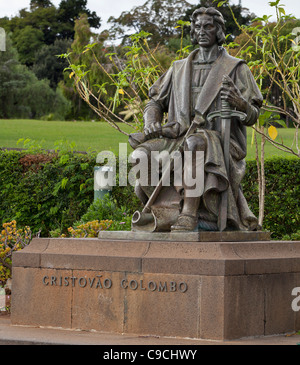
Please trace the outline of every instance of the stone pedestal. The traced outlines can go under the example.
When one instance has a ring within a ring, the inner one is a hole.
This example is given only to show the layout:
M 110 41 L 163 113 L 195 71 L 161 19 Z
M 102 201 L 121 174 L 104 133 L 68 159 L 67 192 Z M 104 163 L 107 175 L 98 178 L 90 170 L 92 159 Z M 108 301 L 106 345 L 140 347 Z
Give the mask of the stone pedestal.
M 186 236 L 186 240 L 176 241 L 160 241 L 157 235 L 152 240 L 117 236 L 108 238 L 94 239 L 34 239 L 27 248 L 13 254 L 13 274 L 11 319 L 13 324 L 20 325 L 46 326 L 119 333 L 223 340 L 294 332 L 300 329 L 300 312 L 294 312 L 291 305 L 295 297 L 291 295 L 293 288 L 300 287 L 300 242 L 246 241 L 197 242 Z

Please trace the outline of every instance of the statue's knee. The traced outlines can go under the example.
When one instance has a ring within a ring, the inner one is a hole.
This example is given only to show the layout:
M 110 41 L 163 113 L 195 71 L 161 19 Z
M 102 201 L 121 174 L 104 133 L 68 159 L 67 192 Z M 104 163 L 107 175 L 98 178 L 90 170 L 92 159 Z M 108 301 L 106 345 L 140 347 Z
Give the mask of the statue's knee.
M 204 138 L 200 136 L 189 136 L 191 137 L 187 138 L 185 145 L 185 150 L 190 151 L 205 151 L 206 147 L 206 142 Z

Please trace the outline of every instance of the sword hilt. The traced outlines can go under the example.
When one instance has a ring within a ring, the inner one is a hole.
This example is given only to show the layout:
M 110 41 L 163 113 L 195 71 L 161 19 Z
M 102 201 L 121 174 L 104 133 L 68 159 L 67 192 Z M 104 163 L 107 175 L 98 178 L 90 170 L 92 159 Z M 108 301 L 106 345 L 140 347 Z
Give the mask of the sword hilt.
M 221 109 L 223 112 L 227 112 L 231 111 L 230 105 L 229 103 L 224 96 L 221 96 Z M 222 84 L 224 85 L 228 85 L 228 86 L 230 85 L 228 80 L 224 79 L 223 80 Z
M 207 117 L 207 119 L 209 122 L 216 118 L 226 119 L 230 119 L 234 117 L 238 118 L 241 121 L 245 121 L 247 117 L 247 114 L 244 113 L 236 110 L 231 109 L 230 104 L 223 98 L 222 97 L 221 104 L 221 110 L 215 111 L 210 113 Z
M 246 120 L 247 116 L 245 113 L 235 110 L 231 109 L 231 107 L 225 96 L 221 96 L 221 110 L 212 112 L 206 117 L 209 122 L 214 119 L 219 117 L 223 119 L 230 119 L 234 117 L 238 118 L 242 121 Z M 222 83 L 224 85 L 230 85 L 229 81 L 225 79 L 224 79 Z

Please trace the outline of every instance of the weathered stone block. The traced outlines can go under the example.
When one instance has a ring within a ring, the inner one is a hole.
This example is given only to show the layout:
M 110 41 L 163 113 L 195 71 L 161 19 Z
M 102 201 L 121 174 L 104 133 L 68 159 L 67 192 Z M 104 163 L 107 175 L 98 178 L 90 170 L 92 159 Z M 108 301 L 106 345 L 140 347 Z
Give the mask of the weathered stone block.
M 64 270 L 33 268 L 13 267 L 13 274 L 12 297 L 12 308 L 11 308 L 13 323 L 21 325 L 46 326 L 67 328 L 71 328 L 72 298 L 72 285 L 70 280 L 67 287 L 64 281 L 60 282 L 60 277 L 65 278 L 71 278 L 73 273 L 69 270 Z
M 36 239 L 23 250 L 13 254 L 12 324 L 58 327 L 146 335 L 173 336 L 221 340 L 292 332 L 300 329 L 300 312 L 294 312 L 291 305 L 293 298 L 292 293 L 293 287 L 300 287 L 300 242 L 197 242 L 143 241 L 83 239 Z

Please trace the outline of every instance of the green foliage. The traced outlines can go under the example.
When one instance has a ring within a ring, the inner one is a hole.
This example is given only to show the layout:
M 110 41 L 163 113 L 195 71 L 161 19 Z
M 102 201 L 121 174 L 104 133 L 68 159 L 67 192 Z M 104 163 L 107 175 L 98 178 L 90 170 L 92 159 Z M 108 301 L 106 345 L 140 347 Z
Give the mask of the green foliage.
M 35 74 L 39 80 L 44 79 L 49 79 L 51 88 L 55 90 L 59 82 L 63 80 L 63 71 L 67 66 L 67 62 L 62 59 L 57 57 L 57 55 L 67 52 L 71 45 L 71 41 L 63 39 L 57 39 L 53 44 L 49 45 L 45 45 L 35 53 L 35 62 L 33 66 L 32 70 Z
M 122 230 L 126 231 L 131 229 L 131 217 L 130 210 L 126 207 L 122 206 L 114 199 L 107 194 L 102 199 L 98 199 L 91 204 L 88 209 L 86 213 L 81 217 L 80 221 L 75 224 L 75 228 L 76 227 L 81 224 L 97 220 L 99 221 L 108 220 L 112 221 L 112 223 L 108 229 L 108 230 L 117 231 Z
M 36 50 L 42 47 L 44 39 L 43 38 L 43 33 L 42 31 L 31 26 L 27 25 L 26 27 L 22 29 L 15 33 L 15 42 L 14 42 L 20 56 L 20 62 L 28 66 L 32 66 L 35 61 L 35 56 Z
M 105 54 L 105 59 L 101 61 L 102 54 L 99 50 L 99 42 L 90 43 L 83 46 L 89 31 L 85 17 L 81 17 L 76 23 L 76 33 L 75 40 L 72 46 L 73 52 L 59 56 L 68 60 L 69 66 L 66 70 L 70 71 L 69 76 L 77 90 L 78 94 L 97 115 L 123 134 L 129 135 L 117 122 L 130 126 L 133 130 L 140 130 L 142 124 L 144 107 L 148 100 L 149 89 L 158 78 L 171 64 L 174 59 L 181 59 L 189 53 L 189 46 L 185 46 L 183 38 L 183 29 L 188 26 L 189 22 L 178 21 L 178 27 L 181 31 L 180 47 L 178 53 L 167 57 L 163 54 L 168 53 L 166 47 L 158 47 L 152 50 L 148 41 L 152 34 L 144 31 L 129 36 L 128 45 Z M 96 66 L 98 78 L 95 77 L 94 66 Z M 99 70 L 103 78 L 99 81 Z M 120 116 L 125 115 L 124 119 Z
M 296 234 L 299 229 L 300 223 L 300 206 L 299 202 L 300 194 L 300 163 L 299 159 L 293 159 L 274 158 L 265 160 L 266 187 L 265 198 L 265 210 L 264 229 L 272 232 L 272 238 L 277 239 L 281 239 L 286 235 L 291 235 Z M 255 161 L 248 161 L 246 173 L 243 183 L 243 190 L 250 207 L 254 214 L 258 216 L 259 206 L 258 195 L 257 170 Z
M 53 112 L 58 119 L 63 119 L 68 112 L 70 107 L 70 103 L 66 99 L 59 90 L 57 91 L 51 89 L 47 80 L 38 80 L 34 73 L 24 65 L 20 64 L 16 50 L 14 49 L 9 34 L 7 40 L 7 51 L 0 54 L 0 118 L 39 118 Z
M 58 140 L 55 152 L 51 154 L 43 152 L 29 140 L 24 140 L 24 146 L 29 149 L 23 152 L 13 151 L 0 151 L 0 216 L 2 223 L 15 219 L 20 226 L 29 225 L 34 233 L 41 231 L 41 236 L 47 236 L 51 231 L 57 231 L 64 234 L 70 226 L 82 219 L 85 222 L 97 219 L 113 219 L 114 223 L 112 227 L 116 230 L 128 226 L 132 213 L 141 206 L 134 194 L 132 186 L 113 188 L 112 200 L 93 203 L 94 194 L 93 190 L 94 184 L 94 167 L 96 163 L 95 155 L 85 155 L 73 153 L 74 144 Z M 132 202 L 128 205 L 129 199 Z
M 110 34 L 114 34 L 116 39 L 124 36 L 123 41 L 125 44 L 128 37 L 124 34 L 130 35 L 141 32 L 142 30 L 150 34 L 148 41 L 151 47 L 155 47 L 159 44 L 163 45 L 167 45 L 169 40 L 173 37 L 179 35 L 175 25 L 178 20 L 182 19 L 185 13 L 189 8 L 190 4 L 184 0 L 147 0 L 143 5 L 132 7 L 132 10 L 126 12 L 124 11 L 118 18 L 110 17 L 108 21 L 112 26 L 109 30 Z
M 295 233 L 290 234 L 292 235 L 284 235 L 282 238 L 282 240 L 293 241 L 300 241 L 300 230 L 299 230 Z
M 99 28 L 101 24 L 101 18 L 97 16 L 96 11 L 90 11 L 87 7 L 87 0 L 61 0 L 58 11 L 58 21 L 61 26 L 60 35 L 64 38 L 74 38 L 74 29 L 75 21 L 82 13 L 87 14 L 88 20 L 91 27 L 95 28 Z
M 68 228 L 68 231 L 69 237 L 78 238 L 94 238 L 98 237 L 100 231 L 107 230 L 110 228 L 114 221 L 110 220 L 93 220 L 95 221 L 91 221 L 84 223 L 78 224 L 75 228 L 71 227 Z M 57 236 L 63 238 L 68 237 L 65 233 L 61 235 Z
M 63 81 L 63 70 L 66 66 L 63 60 L 54 56 L 67 51 L 74 37 L 74 25 L 80 14 L 86 14 L 90 27 L 99 28 L 101 20 L 95 12 L 90 11 L 87 7 L 87 0 L 62 0 L 57 8 L 50 0 L 31 0 L 29 10 L 22 8 L 17 16 L 0 18 L 0 27 L 5 28 L 6 34 L 10 34 L 12 44 L 16 52 L 8 61 L 6 65 L 1 64 L 1 59 L 8 56 L 10 52 L 0 52 L 0 96 L 4 106 L 0 105 L 0 118 L 29 117 L 36 117 L 53 114 L 55 119 L 77 119 L 87 117 L 91 119 L 96 117 L 86 108 L 81 108 L 81 101 L 72 90 L 69 85 L 61 85 L 64 95 L 60 92 L 54 95 L 44 81 L 38 84 L 32 76 L 36 75 L 39 80 L 49 80 L 51 88 L 55 91 L 59 83 Z M 39 86 L 38 95 L 47 94 L 42 107 L 40 100 L 35 100 L 25 87 L 29 82 L 34 84 L 36 91 Z M 60 104 L 60 113 L 55 113 L 57 104 L 62 98 L 68 98 L 69 102 Z M 25 94 L 32 105 L 27 105 L 22 99 Z M 40 113 L 37 109 L 49 109 Z M 30 66 L 30 70 L 20 66 Z M 2 72 L 4 76 L 4 85 L 2 81 Z M 48 105 L 49 96 L 52 100 Z M 68 108 L 71 101 L 72 109 Z M 5 99 L 1 98 L 2 94 L 5 95 Z M 61 114 L 62 106 L 64 109 Z
M 7 32 L 12 32 L 14 42 L 17 41 L 18 33 L 28 26 L 33 28 L 42 32 L 45 44 L 49 45 L 54 43 L 56 39 L 73 39 L 74 35 L 74 28 L 75 20 L 83 13 L 87 14 L 90 26 L 94 28 L 100 28 L 101 20 L 95 12 L 90 11 L 87 7 L 87 0 L 62 0 L 57 8 L 49 1 L 34 1 L 30 7 L 29 11 L 25 9 L 20 10 L 18 15 L 15 16 L 10 19 L 6 18 L 0 18 L 0 26 L 4 28 Z M 25 48 L 24 51 L 26 53 Z
M 41 230 L 42 235 L 47 236 L 50 230 L 54 230 L 58 227 L 64 232 L 73 222 L 79 220 L 93 200 L 93 160 L 83 155 L 74 154 L 70 152 L 62 155 L 58 154 L 49 154 L 39 153 L 31 154 L 16 152 L 6 152 L 0 151 L 0 183 L 1 187 L 0 198 L 0 216 L 3 223 L 14 218 L 22 226 L 29 225 L 34 233 Z M 83 164 L 88 162 L 88 166 Z
M 269 3 L 270 7 L 276 12 L 276 22 L 271 22 L 272 16 L 264 15 L 253 20 L 253 23 L 247 26 L 241 26 L 232 10 L 232 6 L 228 6 L 232 13 L 232 17 L 241 33 L 235 40 L 231 54 L 237 57 L 243 58 L 248 64 L 261 90 L 264 97 L 264 102 L 263 109 L 280 115 L 281 119 L 285 116 L 287 123 L 299 128 L 300 114 L 300 61 L 300 48 L 298 44 L 297 34 L 294 34 L 293 29 L 297 29 L 300 23 L 292 16 L 287 14 L 282 4 L 277 0 Z M 297 133 L 295 131 L 295 142 L 291 148 L 275 139 L 278 134 L 273 125 L 270 131 L 274 132 L 269 135 L 263 130 L 266 139 L 274 145 L 282 150 L 295 156 L 300 157 L 300 152 Z M 256 130 L 261 129 L 258 123 Z M 277 120 L 276 124 L 284 124 Z
M 11 151 L 7 152 L 0 151 L 0 215 L 2 223 L 15 219 L 20 227 L 30 226 L 33 233 L 41 231 L 42 236 L 48 236 L 51 231 L 56 231 L 56 235 L 67 232 L 69 227 L 90 222 L 95 221 L 113 220 L 110 230 L 121 230 L 130 229 L 130 219 L 134 211 L 142 208 L 132 186 L 119 187 L 117 174 L 117 186 L 113 188 L 112 197 L 94 202 L 93 183 L 95 156 L 75 154 L 71 150 L 76 146 L 61 142 L 56 146 L 60 151 L 53 154 L 45 154 L 31 147 L 31 153 Z M 272 232 L 272 239 L 286 239 L 287 235 L 292 239 L 297 239 L 300 223 L 300 163 L 299 159 L 272 158 L 265 161 L 266 183 L 266 193 L 264 229 Z M 259 208 L 258 195 L 257 169 L 255 160 L 249 160 L 247 164 L 246 176 L 243 180 L 243 191 L 251 209 L 257 217 Z
M 11 278 L 12 264 L 12 254 L 14 251 L 18 251 L 22 249 L 31 242 L 31 232 L 30 227 L 18 228 L 16 221 L 10 221 L 12 222 L 3 223 L 2 227 L 3 227 L 0 233 L 0 287 L 3 287 L 8 279 Z

